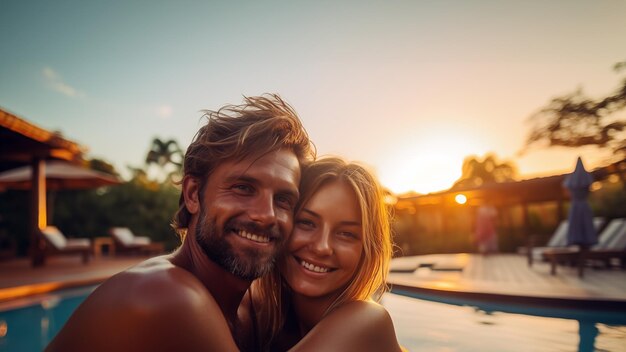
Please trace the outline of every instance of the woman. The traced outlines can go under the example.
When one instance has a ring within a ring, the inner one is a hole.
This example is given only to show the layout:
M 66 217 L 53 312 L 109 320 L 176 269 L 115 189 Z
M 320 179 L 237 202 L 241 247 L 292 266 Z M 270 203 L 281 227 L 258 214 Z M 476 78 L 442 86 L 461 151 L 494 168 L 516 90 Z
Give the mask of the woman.
M 361 166 L 345 162 L 337 158 L 326 158 L 317 161 L 303 170 L 300 201 L 297 207 L 293 230 L 285 252 L 272 275 L 268 275 L 254 284 L 252 290 L 257 336 L 263 350 L 382 351 L 400 351 L 393 324 L 386 310 L 376 302 L 386 290 L 385 282 L 391 253 L 391 245 L 389 219 L 381 188 L 375 178 Z

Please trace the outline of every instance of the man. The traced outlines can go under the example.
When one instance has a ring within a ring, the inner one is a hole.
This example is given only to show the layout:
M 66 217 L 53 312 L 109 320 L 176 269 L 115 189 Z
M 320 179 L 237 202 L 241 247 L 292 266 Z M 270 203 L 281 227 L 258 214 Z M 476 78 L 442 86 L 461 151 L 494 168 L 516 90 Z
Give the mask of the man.
M 208 123 L 199 130 L 185 155 L 180 207 L 172 224 L 184 238 L 181 247 L 172 254 L 150 259 L 111 278 L 98 287 L 75 312 L 48 347 L 52 351 L 221 351 L 253 348 L 253 343 L 237 313 L 239 305 L 252 280 L 270 271 L 277 253 L 285 242 L 293 226 L 293 209 L 299 197 L 300 166 L 313 155 L 308 137 L 294 111 L 276 95 L 246 98 L 244 105 L 224 107 L 218 111 L 207 111 Z

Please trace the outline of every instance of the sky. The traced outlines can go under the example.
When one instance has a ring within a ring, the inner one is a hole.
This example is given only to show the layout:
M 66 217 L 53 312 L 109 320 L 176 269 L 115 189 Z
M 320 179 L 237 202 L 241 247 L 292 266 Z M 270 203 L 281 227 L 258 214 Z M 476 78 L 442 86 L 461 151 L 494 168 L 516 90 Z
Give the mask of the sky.
M 58 1 L 0 0 L 0 107 L 46 129 L 61 131 L 66 138 L 88 147 L 88 155 L 111 162 L 123 176 L 129 177 L 128 166 L 143 166 L 152 138 L 175 139 L 185 148 L 203 122 L 201 110 L 241 103 L 243 97 L 277 92 L 294 107 L 321 155 L 333 154 L 365 164 L 380 177 L 382 184 L 398 194 L 411 190 L 423 193 L 447 189 L 460 177 L 463 157 L 493 152 L 501 159 L 516 163 L 521 179 L 572 171 L 579 155 L 589 170 L 606 164 L 612 153 L 591 147 L 571 149 L 536 146 L 519 155 L 531 127 L 527 118 L 555 97 L 581 88 L 594 98 L 609 94 L 618 86 L 619 76 L 611 69 L 615 63 L 626 60 L 626 0 L 581 1 L 575 0 L 533 1 L 250 1 Z

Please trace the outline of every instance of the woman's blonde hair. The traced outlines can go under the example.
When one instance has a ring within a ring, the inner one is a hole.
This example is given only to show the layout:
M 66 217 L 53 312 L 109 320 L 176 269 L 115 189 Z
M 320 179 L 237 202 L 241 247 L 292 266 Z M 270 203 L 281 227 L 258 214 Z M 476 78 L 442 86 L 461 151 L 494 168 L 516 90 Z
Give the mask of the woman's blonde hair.
M 347 183 L 355 193 L 361 210 L 363 238 L 363 250 L 358 267 L 353 277 L 342 292 L 326 311 L 325 315 L 337 307 L 348 301 L 373 299 L 378 301 L 387 290 L 386 279 L 392 252 L 390 216 L 388 208 L 384 202 L 384 194 L 382 188 L 376 178 L 362 166 L 354 163 L 348 163 L 337 157 L 328 157 L 317 160 L 303 169 L 300 187 L 301 197 L 296 208 L 296 215 L 302 208 L 322 186 L 334 181 L 339 181 Z M 258 328 L 262 347 L 265 349 L 282 328 L 288 307 L 290 290 L 280 275 L 280 268 L 276 267 L 272 273 L 257 280 L 253 286 L 254 301 L 258 303 Z

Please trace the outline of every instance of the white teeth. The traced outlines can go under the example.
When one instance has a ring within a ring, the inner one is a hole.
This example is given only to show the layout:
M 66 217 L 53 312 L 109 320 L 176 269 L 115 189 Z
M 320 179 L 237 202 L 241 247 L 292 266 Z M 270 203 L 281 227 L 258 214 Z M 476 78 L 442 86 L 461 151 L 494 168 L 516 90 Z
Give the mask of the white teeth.
M 317 272 L 320 273 L 325 273 L 329 271 L 329 268 L 326 268 L 320 267 L 302 260 L 300 263 L 303 267 L 311 271 Z
M 250 233 L 244 230 L 240 230 L 237 234 L 241 237 L 257 242 L 262 243 L 267 243 L 270 241 L 269 237 Z

